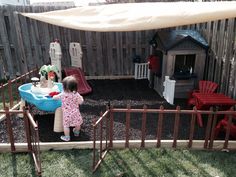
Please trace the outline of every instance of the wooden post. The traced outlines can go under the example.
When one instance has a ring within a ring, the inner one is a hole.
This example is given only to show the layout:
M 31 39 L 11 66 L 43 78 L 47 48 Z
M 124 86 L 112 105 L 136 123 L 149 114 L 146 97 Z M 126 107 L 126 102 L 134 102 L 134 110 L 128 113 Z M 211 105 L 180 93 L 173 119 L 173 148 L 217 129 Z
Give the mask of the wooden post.
M 209 140 L 211 127 L 213 115 L 214 114 L 213 109 L 211 106 L 210 110 L 211 112 L 209 116 L 208 114 L 208 120 L 206 129 L 205 140 L 204 145 L 204 149 L 208 148 L 208 142 Z
M 215 137 L 214 132 L 216 126 L 217 120 L 217 114 L 215 114 L 213 115 L 213 119 L 212 123 L 210 136 L 209 149 L 212 149 L 214 140 Z
M 28 149 L 28 151 L 32 152 L 31 136 L 30 129 L 30 125 L 29 120 L 27 116 L 25 107 L 23 107 L 23 114 L 24 122 L 26 137 Z
M 100 122 L 100 159 L 102 159 L 102 151 L 103 153 L 102 149 L 103 145 L 102 146 L 103 134 L 103 117 Z M 102 116 L 102 112 L 101 111 L 100 116 Z
M 16 149 L 15 148 L 14 137 L 12 127 L 10 116 L 9 109 L 9 107 L 7 107 L 5 108 L 6 116 L 7 130 L 8 133 L 11 146 L 11 152 L 15 152 Z
M 197 112 L 196 106 L 195 105 L 193 109 L 195 113 L 194 112 L 191 116 L 190 131 L 189 139 L 188 148 L 191 148 L 192 146 L 193 137 L 195 125 Z
M 146 126 L 147 112 L 147 107 L 145 104 L 143 108 L 142 123 L 142 132 L 141 143 L 141 147 L 144 148 L 145 146 L 145 142 L 146 130 Z
M 93 137 L 94 135 L 93 142 L 93 171 L 95 169 L 96 163 L 96 131 L 97 125 L 94 123 L 96 123 L 96 119 L 94 117 L 93 124 Z
M 178 133 L 179 127 L 180 113 L 180 106 L 177 106 L 177 113 L 175 115 L 174 132 L 173 135 L 173 146 L 172 147 L 176 148 L 177 142 Z
M 125 139 L 125 147 L 128 148 L 129 148 L 129 143 L 130 129 L 130 105 L 127 105 L 126 120 L 126 127 L 125 136 L 126 134 Z
M 108 146 L 109 130 L 109 119 L 108 115 L 110 114 L 106 115 L 105 119 L 106 119 L 105 125 L 106 124 L 105 126 L 106 130 L 106 150 Z M 107 104 L 106 109 L 108 111 L 109 111 L 109 107 Z
M 160 107 L 160 112 L 158 118 L 157 133 L 157 147 L 159 148 L 161 145 L 162 129 L 163 125 L 162 126 L 163 122 L 163 116 L 164 108 L 162 104 Z
M 226 132 L 225 137 L 225 142 L 223 148 L 226 149 L 227 149 L 228 145 L 229 138 L 230 132 L 230 127 L 232 123 L 232 115 L 229 115 L 228 121 L 227 124 Z M 233 111 L 233 107 L 231 107 L 230 111 Z
M 13 102 L 12 89 L 12 83 L 10 79 L 8 82 L 8 90 L 9 98 L 10 108 L 14 107 L 13 106 Z
M 113 146 L 113 137 L 114 129 L 113 131 L 114 123 L 114 114 L 112 110 L 113 108 L 113 106 L 111 106 L 110 109 L 110 124 L 109 139 L 110 139 L 109 148 L 112 148 Z

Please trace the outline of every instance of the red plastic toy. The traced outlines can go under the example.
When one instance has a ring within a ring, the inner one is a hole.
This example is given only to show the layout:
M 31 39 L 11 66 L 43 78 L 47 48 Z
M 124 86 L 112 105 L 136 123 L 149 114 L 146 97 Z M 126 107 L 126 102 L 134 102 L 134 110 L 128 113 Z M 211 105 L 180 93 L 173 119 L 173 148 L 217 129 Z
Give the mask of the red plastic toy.
M 220 131 L 226 132 L 228 124 L 228 117 L 229 116 L 225 115 L 224 119 L 223 119 L 219 122 L 215 128 L 215 132 L 213 133 L 215 133 L 215 137 L 217 137 Z M 234 139 L 236 139 L 236 125 L 232 122 L 230 126 L 230 136 Z M 234 118 L 231 120 L 236 119 L 236 115 L 235 115 L 231 118 Z

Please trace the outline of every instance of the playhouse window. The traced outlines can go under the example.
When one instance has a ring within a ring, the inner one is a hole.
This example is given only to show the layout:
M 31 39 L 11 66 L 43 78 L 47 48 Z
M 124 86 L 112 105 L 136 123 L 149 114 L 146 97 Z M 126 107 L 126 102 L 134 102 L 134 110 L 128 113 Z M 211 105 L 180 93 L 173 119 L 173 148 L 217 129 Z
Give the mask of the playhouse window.
M 190 54 L 188 55 L 176 55 L 175 60 L 175 65 L 174 74 L 189 74 L 192 67 L 192 73 L 194 70 L 195 59 L 196 55 L 194 54 Z

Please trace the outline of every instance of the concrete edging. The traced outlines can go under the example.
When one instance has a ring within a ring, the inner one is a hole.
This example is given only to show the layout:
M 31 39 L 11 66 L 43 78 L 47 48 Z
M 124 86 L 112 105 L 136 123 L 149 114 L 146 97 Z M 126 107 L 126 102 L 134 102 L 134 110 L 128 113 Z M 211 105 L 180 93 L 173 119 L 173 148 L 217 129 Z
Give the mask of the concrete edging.
M 83 141 L 79 142 L 39 142 L 41 151 L 55 150 L 59 150 L 80 149 L 93 149 L 93 141 Z M 208 150 L 208 149 L 203 149 L 205 140 L 193 140 L 192 148 L 190 148 L 190 149 L 199 150 Z M 124 149 L 125 147 L 125 140 L 117 140 L 113 141 L 113 149 Z M 15 143 L 15 147 L 17 152 L 26 152 L 28 147 L 26 143 Z M 225 141 L 220 140 L 216 140 L 213 145 L 213 149 L 209 149 L 210 150 L 225 150 L 223 149 L 224 143 Z M 0 143 L 0 152 L 11 152 L 11 147 L 10 143 Z M 161 148 L 173 148 L 172 146 L 173 144 L 173 140 L 162 140 L 161 143 Z M 130 140 L 129 143 L 130 148 L 141 148 L 141 140 Z M 178 141 L 177 142 L 177 148 L 182 148 L 189 149 L 189 148 L 187 146 L 189 141 L 187 140 L 180 140 Z M 155 148 L 156 146 L 156 140 L 145 140 L 145 148 Z M 229 150 L 236 150 L 236 141 L 229 141 L 227 152 Z M 98 150 L 100 143 L 100 141 L 96 141 L 96 147 Z M 102 141 L 104 148 L 106 142 Z

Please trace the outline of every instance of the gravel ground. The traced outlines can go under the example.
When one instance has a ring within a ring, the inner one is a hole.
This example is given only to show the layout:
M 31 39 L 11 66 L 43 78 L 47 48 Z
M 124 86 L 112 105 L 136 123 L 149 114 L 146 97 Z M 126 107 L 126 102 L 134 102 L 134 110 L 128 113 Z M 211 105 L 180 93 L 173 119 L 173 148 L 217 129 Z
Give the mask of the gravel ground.
M 77 138 L 72 135 L 72 141 L 85 141 L 92 140 L 93 135 L 92 122 L 94 118 L 98 118 L 101 112 L 104 112 L 108 103 L 109 103 L 115 107 L 124 108 L 129 104 L 133 108 L 142 108 L 145 104 L 149 108 L 159 108 L 161 104 L 167 109 L 175 109 L 177 105 L 180 105 L 182 109 L 186 108 L 186 99 L 175 100 L 175 105 L 170 105 L 152 89 L 148 88 L 148 80 L 137 80 L 130 79 L 126 80 L 90 80 L 89 82 L 94 92 L 84 96 L 85 102 L 80 106 L 81 113 L 84 119 L 84 123 L 83 123 L 80 136 Z M 54 114 L 36 110 L 37 109 L 33 108 L 34 118 L 38 121 L 39 129 L 40 141 L 45 142 L 54 142 L 61 141 L 59 137 L 63 133 L 57 133 L 53 132 Z M 125 131 L 125 113 L 116 113 L 114 116 L 114 139 L 124 139 Z M 15 142 L 25 142 L 24 122 L 22 118 L 16 117 L 12 117 L 12 120 Z M 141 139 L 141 118 L 140 114 L 138 119 L 136 114 L 131 116 L 130 139 Z M 146 139 L 155 139 L 156 135 L 157 116 L 151 113 L 148 117 L 147 122 Z M 174 121 L 173 116 L 169 115 L 164 120 L 163 134 L 162 139 L 173 139 L 173 127 Z M 179 139 L 188 139 L 189 120 L 185 117 L 181 117 L 180 124 Z M 3 143 L 8 142 L 5 120 L 0 123 L 0 142 Z M 195 131 L 198 132 L 193 136 L 198 139 L 202 139 L 204 134 L 204 128 L 196 127 Z

